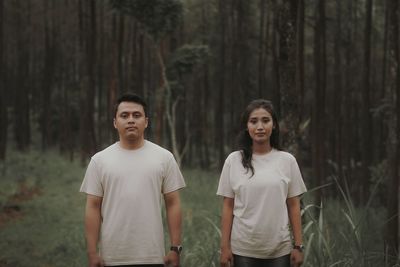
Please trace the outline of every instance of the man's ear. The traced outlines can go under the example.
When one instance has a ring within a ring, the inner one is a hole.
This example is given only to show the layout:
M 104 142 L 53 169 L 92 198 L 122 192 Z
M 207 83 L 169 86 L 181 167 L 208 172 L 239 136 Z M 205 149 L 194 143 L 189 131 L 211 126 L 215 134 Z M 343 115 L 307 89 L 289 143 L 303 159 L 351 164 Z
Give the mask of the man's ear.
M 145 130 L 148 126 L 148 120 L 149 122 L 148 117 L 145 118 L 146 123 L 145 126 Z
M 116 124 L 116 119 L 114 117 L 113 121 L 113 125 L 115 129 L 117 129 Z

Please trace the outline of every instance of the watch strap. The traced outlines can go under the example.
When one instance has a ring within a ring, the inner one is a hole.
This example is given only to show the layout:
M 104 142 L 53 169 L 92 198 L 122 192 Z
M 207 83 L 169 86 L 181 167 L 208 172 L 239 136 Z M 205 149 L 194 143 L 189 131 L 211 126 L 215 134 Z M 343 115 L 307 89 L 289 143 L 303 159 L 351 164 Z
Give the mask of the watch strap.
M 295 245 L 294 244 L 293 249 L 299 250 L 297 251 L 303 252 L 304 248 L 304 245 L 300 244 L 301 245 Z
M 172 246 L 170 247 L 170 251 L 174 251 L 175 252 L 179 255 L 180 255 L 183 248 L 181 245 L 176 245 L 178 246 Z

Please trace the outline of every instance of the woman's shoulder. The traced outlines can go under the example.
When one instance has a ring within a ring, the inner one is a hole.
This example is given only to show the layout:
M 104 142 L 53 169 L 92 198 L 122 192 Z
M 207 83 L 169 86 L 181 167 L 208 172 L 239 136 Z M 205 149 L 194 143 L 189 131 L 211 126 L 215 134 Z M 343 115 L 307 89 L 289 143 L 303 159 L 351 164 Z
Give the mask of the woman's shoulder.
M 275 155 L 283 160 L 291 162 L 296 160 L 295 156 L 290 153 L 286 151 L 280 150 L 275 150 Z
M 237 150 L 239 151 L 234 151 L 229 154 L 226 159 L 227 163 L 228 162 L 234 161 L 239 159 L 240 161 L 241 159 L 241 151 Z

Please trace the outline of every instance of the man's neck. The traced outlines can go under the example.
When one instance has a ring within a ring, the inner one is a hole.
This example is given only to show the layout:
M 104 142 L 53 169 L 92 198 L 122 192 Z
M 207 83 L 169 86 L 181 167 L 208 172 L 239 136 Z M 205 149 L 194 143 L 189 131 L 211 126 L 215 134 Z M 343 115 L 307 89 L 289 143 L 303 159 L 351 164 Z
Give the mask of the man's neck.
M 145 141 L 145 139 L 143 138 L 136 140 L 124 140 L 120 139 L 120 143 L 119 141 L 121 147 L 128 150 L 135 150 L 140 148 L 144 145 Z

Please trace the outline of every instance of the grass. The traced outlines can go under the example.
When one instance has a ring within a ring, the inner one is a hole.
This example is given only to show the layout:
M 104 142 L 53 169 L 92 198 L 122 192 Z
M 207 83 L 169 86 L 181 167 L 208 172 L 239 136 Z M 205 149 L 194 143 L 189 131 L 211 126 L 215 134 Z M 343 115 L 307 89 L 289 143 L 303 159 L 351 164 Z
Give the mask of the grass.
M 85 246 L 83 236 L 83 228 L 84 196 L 77 193 L 84 170 L 77 163 L 71 163 L 54 153 L 43 155 L 37 152 L 32 152 L 26 155 L 11 153 L 3 166 L 3 175 L 1 181 L 0 191 L 2 198 L 0 203 L 1 207 L 8 206 L 18 207 L 21 216 L 8 222 L 0 231 L 0 248 L 1 254 L 0 266 L 40 266 L 44 267 L 55 266 L 84 266 L 85 258 Z M 17 199 L 10 203 L 10 197 L 16 194 L 17 187 L 14 182 L 25 183 L 27 188 L 40 187 L 40 194 L 31 196 L 31 199 L 21 200 Z
M 78 191 L 86 168 L 75 162 L 70 162 L 56 153 L 48 152 L 44 154 L 33 151 L 25 154 L 10 152 L 7 161 L 0 166 L 0 211 L 4 211 L 11 206 L 15 210 L 15 214 L 6 218 L 0 217 L 0 245 L 0 267 L 10 266 L 17 267 L 42 267 L 87 266 L 86 260 L 83 221 L 85 197 Z M 389 267 L 384 260 L 382 233 L 384 225 L 385 209 L 381 207 L 373 207 L 368 204 L 364 207 L 355 208 L 345 189 L 337 184 L 339 200 L 331 199 L 317 205 L 310 201 L 312 193 L 304 198 L 305 207 L 303 211 L 304 223 L 304 237 L 306 249 L 304 266 L 316 267 L 327 266 L 372 266 Z M 188 187 L 181 192 L 183 209 L 183 242 L 184 250 L 181 261 L 183 267 L 206 267 L 219 266 L 219 246 L 220 234 L 219 225 L 222 200 L 215 194 L 218 182 L 219 173 L 196 170 L 183 170 Z M 26 194 L 20 194 L 22 184 Z

